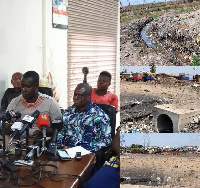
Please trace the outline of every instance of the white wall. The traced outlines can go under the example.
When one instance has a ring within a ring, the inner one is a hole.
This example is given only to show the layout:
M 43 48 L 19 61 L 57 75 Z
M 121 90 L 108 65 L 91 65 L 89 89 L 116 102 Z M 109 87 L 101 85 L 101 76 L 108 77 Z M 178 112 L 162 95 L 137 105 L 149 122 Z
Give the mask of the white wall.
M 46 58 L 47 70 L 51 72 L 53 75 L 54 83 L 56 87 L 56 91 L 60 100 L 59 105 L 60 103 L 60 107 L 67 108 L 67 102 L 68 98 L 67 93 L 67 30 L 52 28 L 52 4 L 51 0 L 46 0 L 46 19 L 47 17 L 46 21 Z
M 120 4 L 117 6 L 119 6 L 118 13 L 118 24 L 117 39 L 117 48 L 116 52 L 117 50 L 116 63 L 116 89 L 115 93 L 117 94 L 119 101 L 119 112 L 117 113 L 116 120 L 116 129 L 119 125 L 120 127 Z
M 0 46 L 0 99 L 2 98 L 4 91 L 9 87 L 13 87 L 10 83 L 11 76 L 14 72 L 18 71 L 23 73 L 29 70 L 36 70 L 42 77 L 43 53 L 43 49 L 45 49 L 46 59 L 46 67 L 47 73 L 51 70 L 58 94 L 60 97 L 60 106 L 66 108 L 67 102 L 67 31 L 65 30 L 56 29 L 52 28 L 52 0 L 30 0 L 26 1 L 22 0 L 0 0 L 0 7 Z

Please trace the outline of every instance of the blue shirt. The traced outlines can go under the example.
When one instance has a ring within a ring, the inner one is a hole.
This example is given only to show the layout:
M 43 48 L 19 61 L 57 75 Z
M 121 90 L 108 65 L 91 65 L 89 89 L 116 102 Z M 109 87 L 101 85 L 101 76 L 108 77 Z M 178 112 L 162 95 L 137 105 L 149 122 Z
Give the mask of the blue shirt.
M 73 105 L 69 107 L 63 115 L 63 119 L 64 127 L 62 133 L 66 133 L 65 145 L 70 146 L 77 146 L 79 145 L 92 152 L 98 151 L 101 148 L 105 147 L 111 143 L 111 131 L 110 120 L 107 114 L 100 108 L 95 104 L 91 102 L 83 112 L 81 112 Z

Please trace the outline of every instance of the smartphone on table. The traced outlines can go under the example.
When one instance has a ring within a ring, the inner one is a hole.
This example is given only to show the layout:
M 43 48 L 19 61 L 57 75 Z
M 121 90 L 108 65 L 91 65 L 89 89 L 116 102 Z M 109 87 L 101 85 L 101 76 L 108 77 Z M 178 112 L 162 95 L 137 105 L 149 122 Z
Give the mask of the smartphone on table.
M 71 158 L 66 150 L 57 150 L 58 154 L 62 160 L 67 160 L 71 159 Z

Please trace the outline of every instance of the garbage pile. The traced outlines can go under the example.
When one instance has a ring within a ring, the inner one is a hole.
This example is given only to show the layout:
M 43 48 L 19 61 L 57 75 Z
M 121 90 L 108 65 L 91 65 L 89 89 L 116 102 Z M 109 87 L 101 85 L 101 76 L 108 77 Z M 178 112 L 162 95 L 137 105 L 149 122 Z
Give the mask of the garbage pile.
M 200 15 L 200 10 L 192 10 L 189 12 L 183 13 L 172 11 L 167 12 L 162 16 L 155 19 L 151 17 L 145 17 L 141 19 L 133 21 L 127 25 L 121 27 L 120 34 L 121 35 L 120 40 L 120 60 L 121 66 L 148 66 L 153 63 L 157 66 L 186 66 L 191 64 L 192 55 L 200 55 Z M 145 27 L 150 24 L 148 31 L 146 33 L 147 37 L 149 37 L 152 43 L 156 45 L 156 48 L 153 49 L 148 47 L 148 46 L 141 37 L 141 32 Z

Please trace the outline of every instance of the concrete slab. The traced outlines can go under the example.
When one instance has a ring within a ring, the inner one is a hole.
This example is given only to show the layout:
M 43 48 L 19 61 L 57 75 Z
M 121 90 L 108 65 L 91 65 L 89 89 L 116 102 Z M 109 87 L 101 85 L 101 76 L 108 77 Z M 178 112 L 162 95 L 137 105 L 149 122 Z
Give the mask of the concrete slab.
M 159 105 L 155 106 L 154 110 L 153 115 L 154 116 L 153 121 L 156 126 L 156 130 L 161 133 L 164 132 L 174 133 L 178 132 L 184 128 L 184 126 L 188 124 L 193 121 L 199 121 L 200 115 L 200 107 L 194 105 L 189 107 L 184 105 L 165 104 L 163 105 Z

